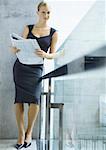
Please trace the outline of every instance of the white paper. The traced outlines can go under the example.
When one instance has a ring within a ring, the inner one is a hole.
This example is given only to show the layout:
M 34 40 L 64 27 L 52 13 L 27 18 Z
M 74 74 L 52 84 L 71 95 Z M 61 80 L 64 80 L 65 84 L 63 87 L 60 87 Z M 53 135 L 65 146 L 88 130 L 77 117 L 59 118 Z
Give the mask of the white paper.
M 35 54 L 36 49 L 40 49 L 40 47 L 36 39 L 25 39 L 18 35 L 14 33 L 13 33 L 10 35 L 12 46 L 18 48 L 16 49 L 20 49 L 20 51 L 16 53 L 17 56 L 20 62 L 24 64 L 43 64 L 43 58 L 39 57 L 37 54 Z

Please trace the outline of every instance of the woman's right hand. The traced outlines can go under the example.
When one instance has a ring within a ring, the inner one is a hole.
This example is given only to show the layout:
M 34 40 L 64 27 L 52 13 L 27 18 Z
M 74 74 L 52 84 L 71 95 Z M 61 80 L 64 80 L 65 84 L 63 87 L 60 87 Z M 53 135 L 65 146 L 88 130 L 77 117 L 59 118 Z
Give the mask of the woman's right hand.
M 15 47 L 11 47 L 11 51 L 14 53 L 16 53 L 20 51 L 20 49 L 18 49 Z

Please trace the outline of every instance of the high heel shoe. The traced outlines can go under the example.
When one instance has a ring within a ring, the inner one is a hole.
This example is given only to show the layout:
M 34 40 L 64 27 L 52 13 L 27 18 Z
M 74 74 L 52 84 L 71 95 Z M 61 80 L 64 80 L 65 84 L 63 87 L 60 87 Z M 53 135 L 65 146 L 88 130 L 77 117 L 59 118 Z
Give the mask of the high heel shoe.
M 27 143 L 25 140 L 24 145 L 25 149 L 26 148 L 30 146 L 31 146 L 31 142 Z
M 24 147 L 26 148 L 30 146 L 31 146 L 31 142 L 27 143 L 29 142 L 24 141 Z M 25 139 L 26 141 L 27 133 L 27 132 L 25 132 Z
M 24 144 L 16 144 L 15 147 L 17 150 L 22 149 L 24 146 Z

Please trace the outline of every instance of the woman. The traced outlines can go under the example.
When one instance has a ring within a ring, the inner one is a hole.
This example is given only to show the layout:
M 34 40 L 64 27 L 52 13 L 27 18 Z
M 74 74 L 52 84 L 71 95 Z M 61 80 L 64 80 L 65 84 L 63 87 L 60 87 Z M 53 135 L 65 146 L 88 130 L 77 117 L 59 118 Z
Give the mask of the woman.
M 37 64 L 35 63 L 36 61 L 31 64 L 24 64 L 20 63 L 18 59 L 17 59 L 14 65 L 13 71 L 15 86 L 16 93 L 15 98 L 15 102 L 16 117 L 18 129 L 18 140 L 16 145 L 15 146 L 17 149 L 21 149 L 23 147 L 27 147 L 31 145 L 31 141 L 34 124 L 36 120 L 39 110 L 39 103 L 41 91 L 41 83 L 39 80 L 42 75 L 43 68 L 43 64 Z M 36 50 L 35 51 L 35 52 L 38 56 L 43 58 L 52 59 L 56 56 L 55 49 L 58 35 L 56 30 L 53 28 L 49 27 L 47 23 L 50 17 L 50 8 L 49 8 L 47 3 L 43 2 L 42 2 L 38 4 L 37 10 L 38 20 L 36 24 L 32 25 L 28 25 L 24 28 L 23 37 L 29 39 L 36 39 L 40 46 L 40 49 Z M 29 104 L 28 115 L 28 123 L 27 128 L 25 131 L 24 124 L 24 103 L 28 103 Z M 11 48 L 14 53 L 18 53 L 20 50 L 14 47 Z M 49 53 L 46 52 L 50 51 L 49 52 Z

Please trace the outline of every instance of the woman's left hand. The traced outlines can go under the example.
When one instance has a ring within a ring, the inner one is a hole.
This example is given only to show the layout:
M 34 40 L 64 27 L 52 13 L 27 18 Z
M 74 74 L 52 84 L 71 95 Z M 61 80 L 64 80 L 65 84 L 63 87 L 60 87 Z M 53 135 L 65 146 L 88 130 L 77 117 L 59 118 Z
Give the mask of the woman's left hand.
M 47 53 L 44 51 L 40 49 L 38 49 L 34 52 L 40 57 L 45 58 Z

